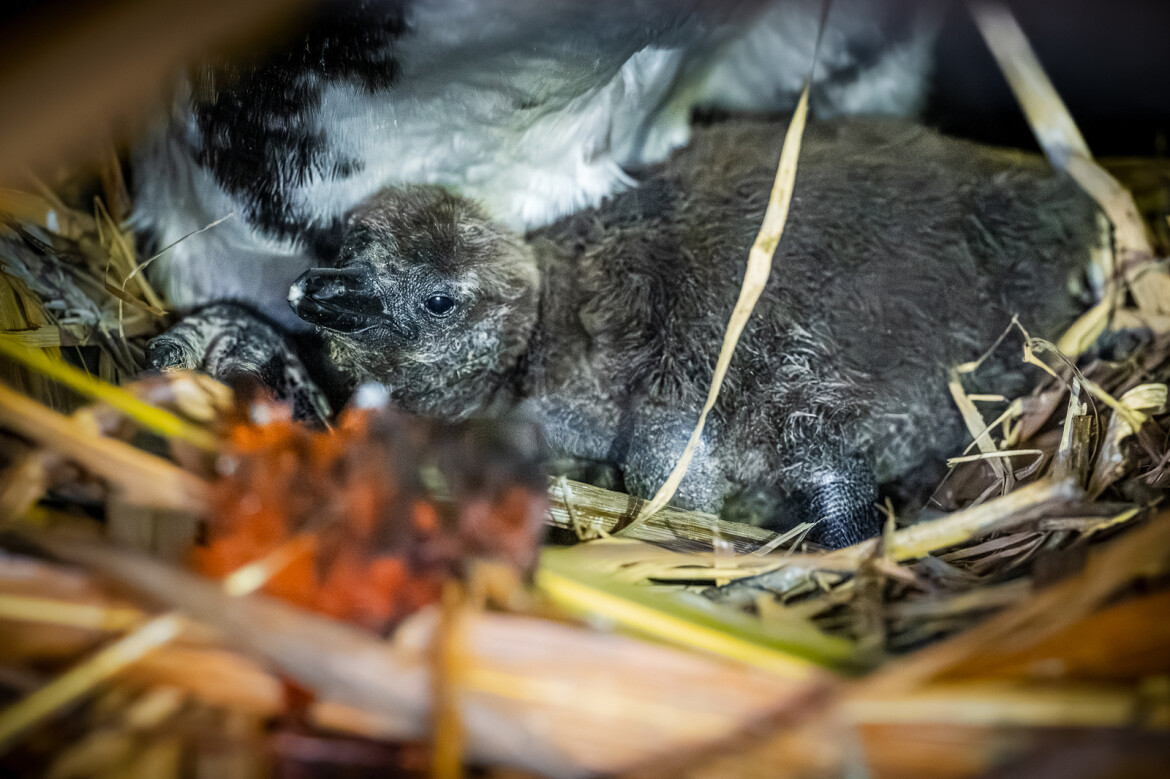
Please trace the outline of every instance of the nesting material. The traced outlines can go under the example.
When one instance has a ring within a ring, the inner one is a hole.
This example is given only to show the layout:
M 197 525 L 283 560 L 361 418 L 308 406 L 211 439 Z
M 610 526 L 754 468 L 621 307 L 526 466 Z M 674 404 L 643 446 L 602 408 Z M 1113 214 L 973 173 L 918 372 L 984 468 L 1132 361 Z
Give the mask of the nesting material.
M 129 552 L 60 539 L 62 531 L 100 533 L 90 522 L 25 496 L 18 512 L 58 530 L 30 537 L 82 571 L 20 555 L 0 558 L 0 613 L 7 686 L 17 695 L 52 688 L 51 702 L 7 711 L 14 729 L 5 766 L 147 765 L 162 772 L 218 759 L 201 750 L 204 736 L 226 740 L 244 776 L 303 761 L 307 742 L 340 765 L 353 759 L 422 772 L 441 751 L 422 742 L 434 721 L 427 706 L 437 668 L 462 730 L 442 738 L 448 766 L 454 752 L 479 765 L 517 765 L 556 776 L 619 770 L 665 775 L 754 775 L 759 765 L 842 766 L 837 744 L 846 732 L 872 770 L 895 773 L 931 762 L 957 773 L 982 764 L 1006 731 L 1040 749 L 1066 728 L 1087 729 L 1139 758 L 1170 721 L 1156 678 L 1165 672 L 1166 634 L 1153 626 L 1170 557 L 1167 519 L 1156 512 L 1169 469 L 1165 384 L 1170 375 L 1170 336 L 1158 334 L 1118 358 L 1073 365 L 1042 343 L 1021 339 L 1002 345 L 1048 367 L 1045 380 L 1021 398 L 985 397 L 957 390 L 979 413 L 971 454 L 958 456 L 930 506 L 943 514 L 907 525 L 891 514 L 886 537 L 828 554 L 801 547 L 799 532 L 783 539 L 706 515 L 667 509 L 620 539 L 608 538 L 639 514 L 638 500 L 561 479 L 551 481 L 549 522 L 591 540 L 550 553 L 535 579 L 545 603 L 511 599 L 508 606 L 543 615 L 554 604 L 593 622 L 635 632 L 637 640 L 528 617 L 480 614 L 477 595 L 456 608 L 463 623 L 443 664 L 433 666 L 435 609 L 406 622 L 393 643 L 289 607 L 237 597 L 166 562 Z M 225 517 L 233 508 L 210 484 L 236 429 L 258 458 L 270 443 L 273 466 L 291 448 L 343 455 L 347 424 L 334 433 L 298 431 L 277 413 L 232 429 L 222 388 L 178 376 L 134 388 L 165 410 L 146 412 L 120 390 L 85 382 L 58 363 L 48 373 L 100 403 L 65 417 L 9 391 L 4 396 L 6 428 L 22 435 L 25 465 L 51 454 L 41 485 L 59 495 L 85 493 L 117 513 L 127 505 Z M 256 551 L 260 581 L 312 558 L 291 526 L 272 548 Z M 159 602 L 184 615 L 184 631 L 142 652 L 134 630 L 159 614 Z M 78 678 L 27 669 L 109 668 L 113 651 L 117 675 L 81 685 L 49 685 Z M 283 498 L 306 477 L 281 482 L 262 469 L 235 479 Z M 136 428 L 171 443 L 173 463 L 122 440 Z M 316 531 L 348 517 L 344 501 L 335 517 L 309 510 L 298 527 Z M 61 755 L 46 748 L 66 728 L 81 728 L 89 735 Z M 925 734 L 967 746 L 942 760 Z M 420 488 L 442 502 L 452 497 L 434 476 Z M 218 568 L 247 569 L 244 556 Z M 119 635 L 140 651 L 123 654 Z M 685 751 L 686 765 L 668 759 Z
M 114 387 L 140 367 L 143 339 L 164 324 L 165 305 L 144 280 L 124 219 L 128 200 L 113 165 L 105 170 L 102 199 L 92 210 L 67 205 L 46 187 L 0 194 L 0 371 L 0 524 L 0 773 L 16 776 L 260 776 L 333 770 L 455 775 L 466 764 L 504 775 L 517 768 L 552 776 L 833 776 L 862 769 L 879 776 L 971 776 L 998 769 L 1041 774 L 1059 757 L 1086 765 L 1103 756 L 1120 775 L 1161 776 L 1170 752 L 1170 588 L 1170 413 L 1170 337 L 1165 276 L 1129 193 L 1093 162 L 1005 11 L 981 4 L 976 15 L 1029 109 L 1044 146 L 1103 205 L 1118 251 L 1099 260 L 1101 301 L 1055 346 L 1013 329 L 997 347 L 1044 369 L 1042 381 L 1021 397 L 980 396 L 964 386 L 969 366 L 955 366 L 950 388 L 972 438 L 917 517 L 898 516 L 889 504 L 884 535 L 828 554 L 803 542 L 806 526 L 782 536 L 561 479 L 526 481 L 521 468 L 502 481 L 458 479 L 468 462 L 494 466 L 507 459 L 421 428 L 387 426 L 360 411 L 331 431 L 297 429 L 271 405 L 240 406 L 224 386 L 182 374 Z M 533 572 L 536 516 L 580 542 L 548 550 Z M 1125 181 L 1149 171 L 1127 160 L 1112 168 Z M 444 471 L 441 451 L 480 453 Z M 77 350 L 90 373 L 59 361 L 61 350 Z M 1089 351 L 1102 332 L 1112 346 Z

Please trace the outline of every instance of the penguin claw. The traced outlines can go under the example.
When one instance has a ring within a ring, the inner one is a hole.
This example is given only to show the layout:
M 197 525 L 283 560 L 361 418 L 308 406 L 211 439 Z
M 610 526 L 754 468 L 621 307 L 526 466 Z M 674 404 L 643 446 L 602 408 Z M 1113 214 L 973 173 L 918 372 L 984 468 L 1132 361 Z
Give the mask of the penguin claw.
M 329 402 L 282 331 L 244 306 L 227 303 L 219 303 L 200 309 L 148 343 L 147 358 L 151 367 L 160 370 L 200 370 L 220 381 L 230 384 L 246 381 L 258 383 L 279 400 L 290 404 L 295 418 L 305 421 L 326 422 L 332 414 Z

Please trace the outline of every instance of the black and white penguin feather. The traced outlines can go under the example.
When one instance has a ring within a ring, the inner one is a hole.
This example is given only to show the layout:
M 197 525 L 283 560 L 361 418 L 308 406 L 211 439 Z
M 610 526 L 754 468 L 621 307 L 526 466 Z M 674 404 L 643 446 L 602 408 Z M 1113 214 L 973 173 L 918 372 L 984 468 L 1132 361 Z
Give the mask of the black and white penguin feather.
M 633 185 L 623 166 L 657 161 L 688 139 L 691 110 L 697 106 L 771 112 L 790 108 L 809 69 L 822 9 L 816 0 L 352 0 L 322 4 L 302 36 L 250 63 L 205 65 L 180 81 L 170 118 L 137 147 L 134 157 L 137 222 L 159 248 L 184 238 L 150 269 L 171 301 L 182 308 L 224 299 L 245 301 L 286 326 L 297 327 L 284 301 L 290 284 L 302 271 L 335 253 L 343 215 L 387 184 L 416 183 L 443 184 L 483 204 L 495 218 L 515 229 L 539 227 Z M 910 0 L 838 0 L 832 8 L 820 55 L 814 104 L 821 113 L 912 114 L 922 102 L 931 42 L 929 12 Z M 231 218 L 204 232 L 195 232 L 230 214 Z

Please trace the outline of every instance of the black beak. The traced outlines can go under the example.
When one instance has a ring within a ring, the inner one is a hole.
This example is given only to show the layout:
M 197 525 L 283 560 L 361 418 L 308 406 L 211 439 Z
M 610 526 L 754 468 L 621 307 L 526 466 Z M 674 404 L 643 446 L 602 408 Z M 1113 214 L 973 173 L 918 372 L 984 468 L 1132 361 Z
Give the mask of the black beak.
M 297 279 L 290 289 L 288 300 L 293 311 L 306 322 L 343 333 L 357 333 L 371 328 L 384 319 L 384 308 L 375 283 L 373 269 L 362 266 L 339 269 L 317 268 L 308 270 Z

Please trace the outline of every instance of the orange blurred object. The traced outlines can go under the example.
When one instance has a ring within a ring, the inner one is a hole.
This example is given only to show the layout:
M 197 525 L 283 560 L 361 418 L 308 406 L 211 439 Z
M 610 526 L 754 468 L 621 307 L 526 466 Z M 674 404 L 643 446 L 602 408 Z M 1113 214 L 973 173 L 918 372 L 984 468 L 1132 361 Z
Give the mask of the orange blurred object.
M 504 562 L 524 575 L 535 563 L 547 502 L 543 444 L 535 426 L 478 421 L 444 425 L 379 408 L 348 411 L 334 431 L 316 431 L 282 417 L 263 424 L 240 422 L 229 430 L 226 451 L 217 466 L 207 538 L 193 553 L 193 567 L 217 579 L 279 550 L 289 557 L 262 591 L 316 611 L 384 633 L 420 607 L 438 601 L 444 581 L 461 575 L 470 559 L 483 558 Z M 445 496 L 432 495 L 436 480 Z

